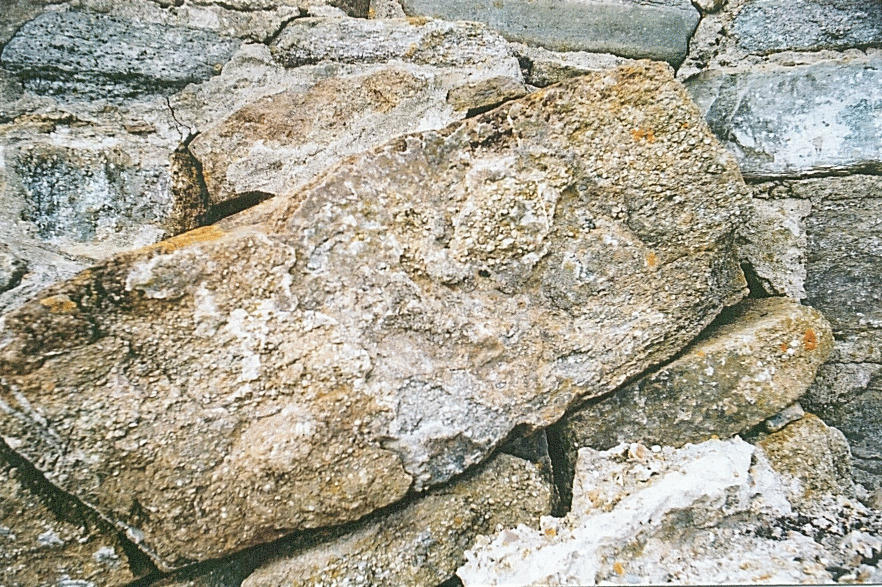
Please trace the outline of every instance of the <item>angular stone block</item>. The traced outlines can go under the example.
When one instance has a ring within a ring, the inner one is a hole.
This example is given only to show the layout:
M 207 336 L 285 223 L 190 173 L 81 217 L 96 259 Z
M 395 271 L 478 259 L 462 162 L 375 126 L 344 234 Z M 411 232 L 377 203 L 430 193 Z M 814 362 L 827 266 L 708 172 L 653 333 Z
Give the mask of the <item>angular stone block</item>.
M 77 11 L 48 11 L 25 24 L 6 45 L 0 55 L 0 64 L 20 75 L 26 88 L 36 93 L 55 94 L 76 99 L 124 98 L 143 95 L 171 94 L 188 84 L 202 81 L 216 74 L 238 46 L 239 42 L 204 30 L 146 23 Z
M 856 57 L 839 60 L 820 60 L 815 63 L 791 67 L 771 66 L 748 70 L 709 70 L 687 81 L 690 93 L 705 113 L 708 123 L 720 139 L 736 155 L 745 177 L 760 178 L 876 168 L 882 163 L 882 94 L 877 90 L 882 84 L 882 54 L 876 52 L 864 57 Z
M 501 453 L 479 470 L 442 488 L 431 491 L 402 509 L 362 524 L 340 536 L 275 560 L 259 569 L 244 582 L 242 586 L 321 584 L 332 577 L 338 582 L 353 586 L 368 586 L 380 584 L 413 585 L 437 585 L 449 578 L 464 561 L 463 554 L 478 535 L 495 530 L 497 526 L 538 525 L 540 516 L 551 514 L 553 491 L 546 475 L 530 462 Z
M 732 240 L 748 194 L 731 156 L 715 142 L 696 108 L 666 65 L 643 63 L 562 83 L 445 129 L 408 136 L 351 158 L 278 202 L 262 224 L 203 228 L 144 249 L 110 259 L 4 316 L 0 344 L 0 428 L 54 483 L 78 495 L 127 531 L 166 568 L 220 556 L 297 530 L 351 522 L 410 493 L 441 484 L 485 459 L 516 429 L 524 433 L 551 425 L 573 402 L 602 394 L 680 351 L 723 309 L 746 293 Z
M 602 53 L 611 53 L 625 57 L 663 60 L 677 66 L 685 57 L 689 38 L 699 22 L 699 12 L 686 0 L 664 0 L 658 1 L 630 0 L 507 0 L 503 2 L 488 0 L 475 1 L 463 0 L 402 0 L 402 5 L 407 15 L 483 22 L 496 29 L 512 40 L 560 51 L 588 51 Z
M 817 51 L 825 49 L 844 49 L 879 45 L 882 40 L 882 3 L 859 0 L 748 0 L 735 16 L 732 32 L 739 47 L 750 53 L 765 54 L 781 51 Z

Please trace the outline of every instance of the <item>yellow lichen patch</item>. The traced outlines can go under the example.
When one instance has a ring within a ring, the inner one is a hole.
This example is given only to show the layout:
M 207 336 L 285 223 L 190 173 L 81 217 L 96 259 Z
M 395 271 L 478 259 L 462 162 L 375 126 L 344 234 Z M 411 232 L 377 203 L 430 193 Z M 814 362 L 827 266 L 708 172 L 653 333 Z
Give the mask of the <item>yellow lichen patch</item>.
M 556 532 L 557 533 L 555 529 L 549 527 L 544 530 L 545 535 L 549 537 L 553 537 L 556 536 Z
M 618 561 L 614 563 L 613 568 L 614 572 L 619 575 L 624 575 L 625 571 L 624 566 Z
M 803 342 L 804 348 L 808 351 L 812 351 L 816 349 L 818 345 L 818 340 L 817 336 L 815 332 L 812 328 L 808 328 L 805 333 L 803 337 Z
M 655 268 L 658 264 L 658 258 L 655 252 L 650 251 L 646 256 L 645 259 L 647 267 L 651 268 Z
M 415 16 L 407 17 L 408 23 L 415 26 L 422 26 L 429 22 L 429 20 L 427 17 Z
M 77 305 L 66 295 L 61 294 L 47 297 L 40 300 L 39 303 L 48 309 L 51 313 L 60 314 L 69 314 L 75 312 L 77 309 Z
M 218 239 L 225 234 L 225 231 L 214 225 L 198 228 L 148 246 L 143 250 L 158 250 L 164 253 L 169 253 L 182 248 L 198 243 L 214 241 Z
M 787 352 L 789 348 L 788 344 L 786 342 L 782 342 L 779 346 L 781 352 Z
M 644 140 L 649 143 L 655 143 L 656 138 L 652 129 L 646 129 L 638 128 L 631 131 L 632 138 L 636 141 Z

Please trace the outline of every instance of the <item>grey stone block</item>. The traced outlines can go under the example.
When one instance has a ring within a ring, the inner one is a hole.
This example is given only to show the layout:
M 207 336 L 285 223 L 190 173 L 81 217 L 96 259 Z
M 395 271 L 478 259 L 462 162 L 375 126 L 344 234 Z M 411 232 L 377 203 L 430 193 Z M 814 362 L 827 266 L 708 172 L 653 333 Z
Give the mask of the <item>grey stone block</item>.
M 879 167 L 882 162 L 882 57 L 878 52 L 865 57 L 823 61 L 792 67 L 769 66 L 752 70 L 707 71 L 686 82 L 690 93 L 702 109 L 711 128 L 737 157 L 745 177 L 763 178 L 812 174 Z
M 73 99 L 119 98 L 158 94 L 171 94 L 190 83 L 203 81 L 216 74 L 238 46 L 239 42 L 206 30 L 139 22 L 102 15 L 75 11 L 46 12 L 25 24 L 4 47 L 0 61 L 4 67 L 19 74 L 27 89 L 40 94 L 62 95 Z
M 882 2 L 861 0 L 754 0 L 747 3 L 735 18 L 733 30 L 738 45 L 748 52 L 760 54 L 791 50 L 814 51 L 824 49 L 840 49 L 867 46 L 879 46 L 882 42 Z
M 488 0 L 476 2 L 468 0 L 402 0 L 402 6 L 408 15 L 483 22 L 498 30 L 509 39 L 561 51 L 573 51 L 580 50 L 609 53 L 625 57 L 664 60 L 676 66 L 685 58 L 688 42 L 699 21 L 699 13 L 688 0 L 513 0 L 503 2 Z

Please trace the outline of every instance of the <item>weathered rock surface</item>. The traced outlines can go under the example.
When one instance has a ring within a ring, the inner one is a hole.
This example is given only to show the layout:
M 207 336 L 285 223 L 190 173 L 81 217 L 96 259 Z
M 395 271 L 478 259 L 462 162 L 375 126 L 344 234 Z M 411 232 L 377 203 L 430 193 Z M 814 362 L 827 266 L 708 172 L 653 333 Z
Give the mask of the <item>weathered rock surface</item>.
M 767 258 L 779 282 L 785 282 L 788 275 L 797 275 L 803 272 L 806 302 L 823 311 L 833 327 L 836 341 L 831 362 L 820 369 L 818 378 L 804 397 L 805 406 L 839 429 L 855 444 L 855 473 L 868 488 L 882 485 L 877 456 L 882 450 L 875 439 L 880 437 L 873 415 L 879 412 L 879 394 L 862 395 L 869 389 L 881 389 L 877 376 L 882 368 L 882 275 L 880 267 L 882 229 L 876 220 L 882 213 L 882 179 L 872 174 L 763 183 L 756 186 L 755 192 L 764 198 L 761 205 L 772 209 L 791 210 L 776 228 L 773 214 L 765 224 L 755 218 L 750 222 L 753 254 L 747 254 L 753 261 Z M 789 274 L 785 268 L 797 256 L 788 254 L 788 239 L 801 249 L 804 268 L 791 267 Z M 767 247 L 765 256 L 761 251 L 763 243 L 782 243 Z M 785 230 L 801 235 L 796 239 L 789 239 Z
M 734 18 L 733 34 L 739 47 L 751 53 L 762 54 L 780 51 L 816 51 L 824 49 L 844 49 L 882 45 L 882 3 L 857 0 L 767 0 L 747 0 Z
M 879 410 L 882 405 L 882 375 L 877 375 L 869 383 L 865 390 L 845 404 L 825 410 L 825 418 L 832 425 L 842 430 L 848 438 L 854 458 L 855 479 L 869 488 L 882 488 L 882 433 L 882 415 Z
M 640 444 L 621 445 L 606 452 L 581 449 L 572 510 L 564 519 L 544 517 L 539 530 L 522 525 L 478 540 L 476 547 L 466 553 L 467 563 L 456 572 L 466 585 L 513 585 L 627 583 L 773 583 L 832 582 L 833 578 L 868 578 L 879 571 L 875 566 L 882 542 L 878 537 L 882 518 L 857 502 L 838 498 L 807 514 L 818 515 L 807 524 L 786 498 L 787 481 L 773 471 L 761 451 L 737 438 L 725 441 L 713 440 L 675 450 L 667 446 L 654 453 Z
M 726 0 L 724 9 L 707 11 L 689 42 L 689 53 L 677 74 L 684 80 L 705 69 L 739 67 L 761 70 L 764 64 L 778 63 L 783 65 L 812 62 L 817 58 L 837 57 L 837 50 L 853 56 L 860 55 L 862 49 L 879 47 L 882 29 L 882 11 L 878 4 L 849 0 L 832 2 L 828 0 Z
M 200 162 L 212 203 L 216 204 L 252 192 L 275 195 L 291 191 L 346 157 L 407 133 L 437 128 L 463 117 L 472 110 L 486 108 L 527 93 L 516 60 L 500 38 L 478 26 L 431 23 L 416 25 L 404 21 L 382 22 L 382 28 L 395 33 L 377 38 L 370 44 L 372 50 L 396 61 L 387 67 L 359 67 L 368 72 L 337 76 L 319 82 L 305 92 L 299 89 L 280 92 L 251 103 L 196 138 L 189 148 Z M 295 27 L 309 49 L 328 48 L 329 36 L 341 27 L 367 35 L 377 33 L 374 21 L 337 20 L 298 22 Z M 400 55 L 396 34 L 402 39 L 423 37 L 448 45 L 445 59 L 436 60 L 429 55 Z M 468 41 L 477 39 L 490 46 L 485 52 L 467 48 Z M 346 61 L 346 56 L 334 54 L 327 57 Z M 334 40 L 338 44 L 349 37 L 349 33 Z M 406 66 L 401 60 L 424 64 Z M 466 40 L 466 48 L 458 45 L 459 40 Z
M 793 478 L 797 483 L 789 488 L 788 495 L 792 503 L 815 500 L 823 494 L 854 496 L 855 489 L 852 477 L 851 456 L 848 443 L 842 432 L 827 425 L 813 414 L 807 414 L 802 418 L 763 438 L 757 442 L 768 458 L 772 467 L 781 474 Z
M 505 2 L 453 0 L 402 0 L 401 4 L 408 15 L 483 22 L 503 33 L 508 39 L 561 51 L 586 51 L 617 54 L 624 57 L 643 58 L 666 61 L 676 66 L 685 58 L 689 38 L 699 22 L 699 12 L 687 0 L 663 0 L 657 1 L 635 0 L 509 0 Z
M 230 231 L 212 226 L 101 264 L 5 316 L 0 337 L 0 431 L 50 479 L 118 523 L 166 568 L 217 556 L 297 530 L 354 520 L 415 490 L 442 483 L 485 458 L 516 426 L 527 431 L 551 424 L 576 400 L 600 394 L 677 353 L 723 309 L 743 296 L 745 283 L 730 244 L 746 193 L 731 156 L 713 141 L 697 110 L 665 66 L 649 63 L 586 77 L 532 95 L 441 131 L 411 136 L 343 163 L 276 207 L 269 222 Z
M 810 385 L 818 368 L 828 357 L 834 342 L 829 325 L 817 311 L 783 298 L 747 299 L 731 310 L 726 324 L 714 328 L 689 348 L 676 360 L 634 383 L 568 416 L 559 428 L 567 469 L 572 472 L 580 446 L 606 449 L 623 442 L 680 446 L 688 442 L 700 442 L 714 436 L 726 438 L 748 430 L 796 401 Z
M 579 51 L 558 52 L 539 47 L 530 46 L 519 43 L 511 43 L 512 48 L 519 60 L 526 82 L 534 86 L 543 87 L 589 73 L 611 69 L 629 63 L 629 59 L 606 53 L 594 53 Z
M 39 94 L 63 95 L 70 99 L 123 98 L 147 94 L 170 94 L 188 84 L 204 80 L 216 74 L 237 47 L 238 41 L 223 38 L 212 32 L 192 28 L 161 26 L 75 11 L 47 11 L 24 25 L 3 48 L 0 65 L 20 74 L 25 88 Z
M 806 255 L 807 241 L 805 219 L 812 211 L 811 201 L 798 199 L 780 199 L 770 200 L 755 198 L 751 203 L 751 214 L 739 233 L 739 250 L 752 269 L 762 288 L 766 293 L 787 296 L 795 300 L 806 299 L 805 282 L 807 274 L 806 265 Z
M 477 535 L 522 523 L 532 525 L 538 524 L 539 517 L 551 513 L 553 492 L 545 472 L 539 471 L 535 464 L 501 453 L 479 470 L 447 486 L 432 491 L 402 509 L 360 525 L 346 534 L 286 556 L 259 569 L 244 582 L 244 586 L 283 585 L 375 585 L 379 584 L 420 585 L 439 584 L 449 578 L 464 561 L 463 554 L 472 544 Z
M 0 583 L 9 587 L 36 585 L 119 585 L 137 578 L 118 539 L 111 530 L 96 523 L 95 517 L 80 507 L 63 502 L 55 495 L 48 495 L 42 489 L 38 480 L 31 478 L 30 472 L 12 464 L 8 459 L 11 451 L 0 440 Z
M 439 20 L 413 19 L 365 20 L 353 19 L 321 19 L 303 18 L 290 22 L 271 45 L 273 57 L 288 68 L 325 62 L 356 63 L 363 65 L 400 60 L 415 64 L 449 68 L 460 67 L 474 68 L 480 64 L 498 68 L 496 73 L 503 75 L 517 71 L 517 63 L 513 59 L 507 62 L 499 58 L 513 55 L 506 41 L 493 31 L 478 23 L 452 23 Z M 482 71 L 480 77 L 487 76 Z
M 882 82 L 882 53 L 877 52 L 836 60 L 820 60 L 814 63 L 791 67 L 775 66 L 746 70 L 709 70 L 687 81 L 689 92 L 705 113 L 710 126 L 737 158 L 744 176 L 757 178 L 851 170 L 877 166 L 882 159 L 882 143 L 878 139 L 882 131 L 882 97 L 877 90 Z

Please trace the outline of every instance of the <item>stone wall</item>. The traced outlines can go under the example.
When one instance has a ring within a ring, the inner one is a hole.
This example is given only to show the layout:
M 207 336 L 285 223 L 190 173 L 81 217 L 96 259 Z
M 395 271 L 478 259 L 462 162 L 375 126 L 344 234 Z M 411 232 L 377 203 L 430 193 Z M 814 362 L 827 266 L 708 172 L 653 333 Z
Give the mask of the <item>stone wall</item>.
M 872 489 L 882 486 L 882 434 L 876 414 L 880 407 L 880 345 L 882 341 L 882 280 L 880 258 L 882 182 L 878 175 L 882 167 L 882 5 L 871 2 L 826 2 L 807 0 L 730 0 L 721 10 L 702 19 L 690 46 L 690 52 L 678 74 L 722 141 L 737 156 L 743 174 L 753 188 L 758 214 L 745 234 L 747 258 L 767 294 L 790 295 L 822 311 L 833 325 L 836 341 L 834 354 L 803 401 L 805 405 L 842 430 L 850 440 L 858 479 Z
M 103 585 L 425 584 L 623 581 L 882 581 L 882 200 L 882 3 L 851 0 L 516 0 L 475 2 L 428 0 L 11 0 L 0 18 L 0 583 Z M 683 569 L 675 557 L 702 551 Z

